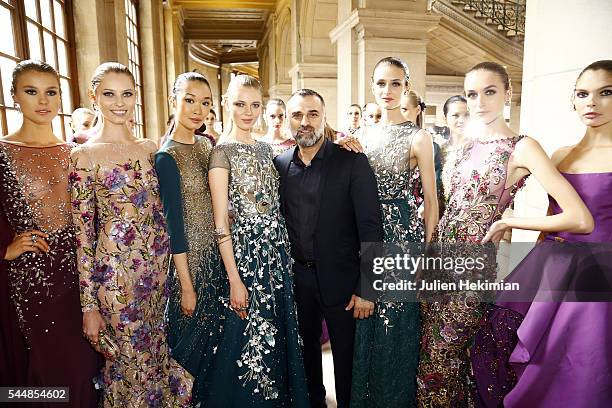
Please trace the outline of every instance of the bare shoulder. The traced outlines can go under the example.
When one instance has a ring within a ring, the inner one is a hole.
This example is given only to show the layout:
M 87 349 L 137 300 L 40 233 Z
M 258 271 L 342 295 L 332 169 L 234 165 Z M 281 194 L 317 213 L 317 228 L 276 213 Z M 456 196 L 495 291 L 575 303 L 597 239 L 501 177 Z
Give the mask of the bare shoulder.
M 520 156 L 531 155 L 536 154 L 545 153 L 542 147 L 538 141 L 533 138 L 529 136 L 524 136 L 517 142 L 514 150 L 516 154 Z
M 551 159 L 551 160 L 555 166 L 556 167 L 565 159 L 576 146 L 577 145 L 573 145 L 571 146 L 565 146 L 558 149 L 552 154 Z
M 431 134 L 426 130 L 425 129 L 421 129 L 415 134 L 414 139 L 414 143 L 417 144 L 427 143 L 431 143 L 433 142 L 433 138 Z

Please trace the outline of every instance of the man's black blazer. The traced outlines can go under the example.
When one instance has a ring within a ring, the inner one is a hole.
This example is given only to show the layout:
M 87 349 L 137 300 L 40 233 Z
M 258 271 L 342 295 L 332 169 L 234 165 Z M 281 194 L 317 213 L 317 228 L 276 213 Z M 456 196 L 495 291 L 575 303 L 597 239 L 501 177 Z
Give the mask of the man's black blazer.
M 347 151 L 329 141 L 325 151 L 319 189 L 319 205 L 314 237 L 314 250 L 317 276 L 322 302 L 327 306 L 335 306 L 341 304 L 348 304 L 352 294 L 359 294 L 360 260 L 360 248 L 362 242 L 383 242 L 383 231 L 381 213 L 375 176 L 365 155 Z M 287 207 L 285 189 L 289 167 L 297 145 L 276 157 L 274 161 L 281 178 L 280 185 L 281 207 L 284 212 Z

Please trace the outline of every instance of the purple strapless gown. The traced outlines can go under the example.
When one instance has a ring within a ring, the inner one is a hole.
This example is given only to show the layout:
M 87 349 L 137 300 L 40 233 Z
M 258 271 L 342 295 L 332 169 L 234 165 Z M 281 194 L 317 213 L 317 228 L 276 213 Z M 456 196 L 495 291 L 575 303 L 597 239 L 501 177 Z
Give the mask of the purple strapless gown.
M 524 318 L 517 331 L 518 341 L 509 357 L 509 364 L 515 371 L 517 378 L 516 384 L 502 401 L 506 408 L 517 407 L 551 408 L 564 407 L 579 408 L 612 407 L 612 302 L 535 301 L 530 303 L 521 303 L 497 300 L 498 309 L 491 316 L 492 322 L 506 311 L 520 313 Z M 504 281 L 509 282 L 533 282 L 534 275 L 541 276 L 543 283 L 560 287 L 561 282 L 574 283 L 592 271 L 578 249 L 553 247 L 552 240 L 574 243 L 612 243 L 612 173 L 587 173 L 583 174 L 563 174 L 582 198 L 595 220 L 595 227 L 591 234 L 555 233 L 547 236 L 544 244 L 537 245 L 534 249 Z M 498 378 L 493 380 L 480 377 L 478 381 L 480 389 L 488 383 L 503 383 L 503 379 Z M 557 203 L 550 197 L 552 212 L 556 214 L 562 212 Z M 610 250 L 606 244 L 602 256 L 609 267 Z M 483 365 L 482 360 L 475 365 L 476 372 Z M 498 331 L 502 320 L 498 319 L 495 323 Z

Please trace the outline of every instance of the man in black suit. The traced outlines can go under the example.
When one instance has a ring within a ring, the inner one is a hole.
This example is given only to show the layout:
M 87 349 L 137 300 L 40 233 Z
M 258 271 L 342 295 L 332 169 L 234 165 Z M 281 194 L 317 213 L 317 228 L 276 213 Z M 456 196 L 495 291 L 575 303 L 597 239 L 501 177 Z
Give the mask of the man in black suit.
M 316 92 L 305 88 L 294 93 L 287 103 L 287 113 L 297 146 L 276 157 L 275 164 L 281 177 L 281 203 L 289 234 L 294 262 L 295 295 L 300 333 L 304 343 L 303 355 L 312 407 L 325 407 L 325 389 L 323 383 L 321 348 L 320 344 L 322 318 L 326 320 L 333 354 L 337 407 L 348 407 L 350 401 L 355 319 L 368 317 L 373 313 L 374 304 L 358 296 L 360 283 L 360 243 L 381 242 L 384 237 L 375 177 L 365 155 L 349 152 L 324 138 L 325 108 L 323 98 Z

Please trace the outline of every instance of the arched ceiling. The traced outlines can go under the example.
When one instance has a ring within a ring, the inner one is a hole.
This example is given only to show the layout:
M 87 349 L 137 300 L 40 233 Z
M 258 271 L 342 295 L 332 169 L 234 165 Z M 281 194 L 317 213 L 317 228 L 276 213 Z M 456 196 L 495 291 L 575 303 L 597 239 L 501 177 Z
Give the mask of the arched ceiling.
M 172 9 L 180 13 L 184 23 L 183 27 L 184 39 L 189 43 L 189 52 L 198 59 L 217 65 L 228 63 L 247 63 L 257 61 L 257 46 L 265 31 L 265 25 L 269 15 L 275 8 L 277 0 L 167 0 Z
M 197 59 L 217 65 L 226 64 L 248 64 L 258 61 L 257 48 L 264 35 L 268 18 L 276 9 L 278 0 L 166 0 L 167 4 L 180 15 L 183 22 L 184 37 L 188 44 L 190 54 Z M 441 0 L 435 3 L 434 12 L 443 14 L 440 25 L 430 33 L 427 54 L 427 70 L 428 74 L 449 75 L 463 75 L 470 67 L 483 60 L 497 61 L 507 66 L 513 79 L 519 82 L 522 75 L 522 44 L 504 38 L 496 33 L 492 33 L 478 21 L 460 12 L 453 4 L 452 0 Z M 252 70 L 256 70 L 256 64 L 251 64 Z M 302 4 L 311 4 L 303 0 Z

